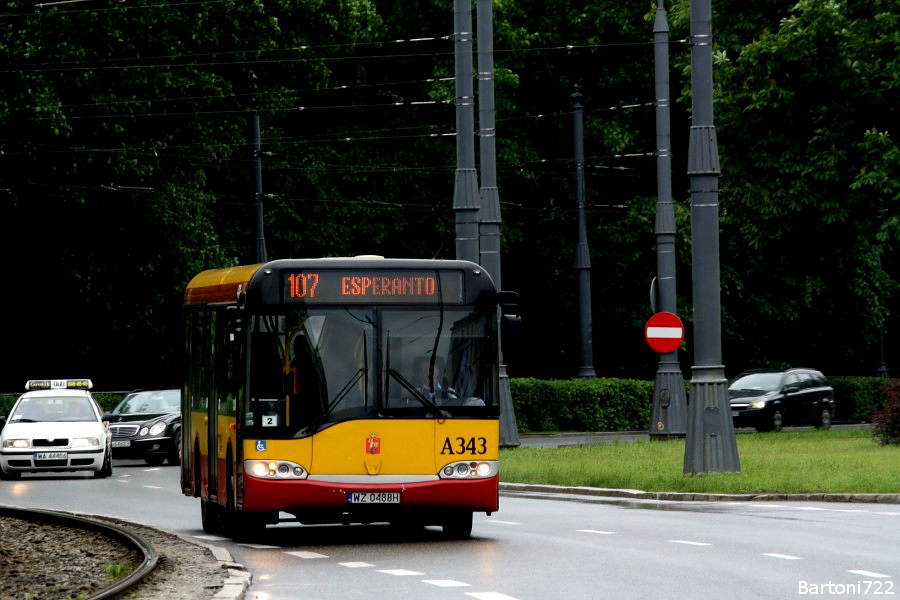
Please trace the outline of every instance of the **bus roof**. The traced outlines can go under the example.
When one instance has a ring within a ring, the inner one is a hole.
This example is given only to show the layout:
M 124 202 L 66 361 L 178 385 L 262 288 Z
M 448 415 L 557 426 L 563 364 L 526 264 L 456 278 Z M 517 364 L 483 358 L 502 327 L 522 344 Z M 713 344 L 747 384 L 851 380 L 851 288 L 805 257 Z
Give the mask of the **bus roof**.
M 258 271 L 263 264 L 249 265 L 203 271 L 195 276 L 189 283 L 185 291 L 184 304 L 192 304 L 222 302 L 234 302 L 237 297 L 238 288 L 242 287 L 245 291 L 252 275 Z

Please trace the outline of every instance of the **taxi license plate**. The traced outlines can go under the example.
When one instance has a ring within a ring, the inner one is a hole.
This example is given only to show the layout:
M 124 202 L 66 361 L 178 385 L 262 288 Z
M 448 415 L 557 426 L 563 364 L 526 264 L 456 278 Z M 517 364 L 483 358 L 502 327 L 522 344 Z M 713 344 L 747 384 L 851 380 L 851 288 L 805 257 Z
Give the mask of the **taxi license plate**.
M 34 454 L 34 460 L 67 460 L 67 452 L 38 452 Z
M 348 495 L 348 504 L 366 504 L 400 503 L 400 492 L 350 492 Z
M 125 448 L 130 447 L 131 443 L 131 440 L 119 440 L 117 441 L 115 440 L 111 442 L 111 446 L 114 448 Z

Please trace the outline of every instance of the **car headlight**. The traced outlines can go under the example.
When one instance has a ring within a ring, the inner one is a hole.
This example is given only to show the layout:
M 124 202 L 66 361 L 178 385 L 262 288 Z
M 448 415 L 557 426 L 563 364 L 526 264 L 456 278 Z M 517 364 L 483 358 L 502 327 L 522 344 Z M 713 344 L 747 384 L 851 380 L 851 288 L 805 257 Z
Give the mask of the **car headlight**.
M 166 427 L 166 422 L 159 422 L 152 425 L 149 429 L 149 435 L 159 435 L 165 431 Z
M 749 404 L 750 408 L 755 409 L 760 409 L 764 408 L 766 404 L 766 400 L 764 399 L 759 399 Z
M 10 448 L 23 449 L 29 447 L 29 440 L 25 439 L 4 439 L 3 442 L 3 448 Z
M 70 444 L 73 448 L 77 447 L 100 446 L 99 438 L 95 437 L 87 437 L 85 438 L 73 438 L 70 440 Z
M 440 471 L 439 476 L 443 479 L 469 479 L 486 478 L 496 476 L 499 470 L 499 466 L 497 461 L 462 461 L 445 465 Z

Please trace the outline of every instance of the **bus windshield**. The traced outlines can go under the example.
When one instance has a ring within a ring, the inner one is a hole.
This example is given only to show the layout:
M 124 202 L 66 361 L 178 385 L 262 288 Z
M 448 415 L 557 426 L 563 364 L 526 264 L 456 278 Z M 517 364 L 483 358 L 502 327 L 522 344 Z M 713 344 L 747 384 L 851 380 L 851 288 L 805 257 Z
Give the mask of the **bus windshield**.
M 337 422 L 362 418 L 444 418 L 450 416 L 498 416 L 494 370 L 496 313 L 493 308 L 345 307 L 306 307 L 250 317 L 249 400 L 244 415 L 245 434 L 269 437 L 303 437 Z

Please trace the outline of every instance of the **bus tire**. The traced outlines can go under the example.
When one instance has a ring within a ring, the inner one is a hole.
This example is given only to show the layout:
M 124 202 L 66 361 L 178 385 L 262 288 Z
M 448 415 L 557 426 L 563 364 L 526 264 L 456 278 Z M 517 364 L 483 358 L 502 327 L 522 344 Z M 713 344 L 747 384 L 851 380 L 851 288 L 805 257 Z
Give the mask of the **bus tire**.
M 446 539 L 459 540 L 468 539 L 471 534 L 473 523 L 473 515 L 472 511 L 455 511 L 448 514 L 442 525 L 442 529 Z
M 201 499 L 201 519 L 203 531 L 209 534 L 216 534 L 221 532 L 222 511 L 218 504 L 214 502 Z
M 238 542 L 250 542 L 259 540 L 264 534 L 266 527 L 266 521 L 259 515 L 238 510 L 227 514 L 229 526 L 228 536 Z

